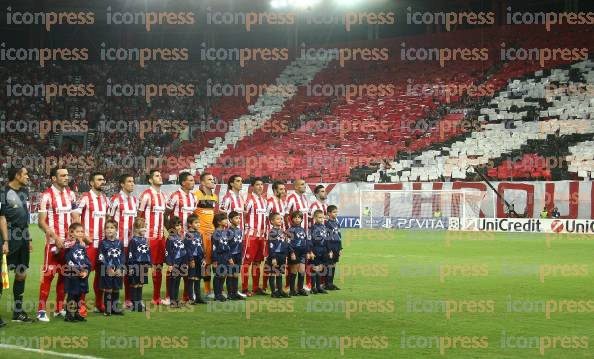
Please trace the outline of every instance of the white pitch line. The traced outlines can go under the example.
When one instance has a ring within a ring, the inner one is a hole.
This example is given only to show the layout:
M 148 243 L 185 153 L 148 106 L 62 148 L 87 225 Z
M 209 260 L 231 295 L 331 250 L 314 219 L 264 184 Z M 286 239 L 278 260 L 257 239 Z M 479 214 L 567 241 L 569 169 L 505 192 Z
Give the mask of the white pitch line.
M 91 356 L 74 354 L 55 352 L 53 351 L 30 348 L 13 345 L 4 344 L 0 344 L 0 348 L 19 350 L 38 353 L 44 355 L 50 355 L 67 358 L 86 359 L 102 359 L 102 358 Z

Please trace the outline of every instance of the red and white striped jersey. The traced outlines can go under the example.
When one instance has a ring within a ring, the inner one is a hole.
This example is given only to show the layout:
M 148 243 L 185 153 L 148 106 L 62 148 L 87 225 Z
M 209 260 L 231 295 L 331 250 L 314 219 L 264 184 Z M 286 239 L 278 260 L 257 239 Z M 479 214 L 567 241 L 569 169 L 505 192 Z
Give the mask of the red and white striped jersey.
M 228 214 L 232 211 L 239 212 L 241 220 L 240 223 L 239 228 L 244 229 L 244 223 L 245 223 L 243 214 L 245 206 L 245 200 L 241 193 L 237 194 L 233 191 L 228 191 L 224 196 L 220 202 L 219 207 L 219 211 Z
M 183 237 L 188 224 L 187 221 L 188 217 L 195 211 L 196 207 L 196 201 L 195 196 L 191 192 L 186 194 L 180 187 L 178 190 L 172 193 L 166 205 L 168 210 L 172 211 L 170 214 L 170 219 L 176 216 L 181 219 L 182 223 L 182 230 L 180 235 Z
M 67 188 L 62 191 L 58 190 L 55 186 L 52 186 L 44 191 L 41 196 L 39 208 L 39 213 L 47 213 L 47 218 L 46 223 L 55 233 L 61 240 L 66 240 L 69 227 L 72 221 L 71 212 L 76 209 L 76 197 L 74 192 Z M 46 234 L 46 240 L 50 239 Z
M 287 205 L 285 200 L 276 198 L 276 196 L 270 196 L 267 201 L 267 215 L 270 216 L 270 214 L 275 212 L 280 214 L 282 219 L 281 224 L 282 231 L 286 230 L 285 217 L 287 213 L 286 209 Z M 268 228 L 272 228 L 269 222 L 268 223 Z
M 298 194 L 294 192 L 287 197 L 287 213 L 289 214 L 295 211 L 301 212 L 303 216 L 303 221 L 302 219 L 301 225 L 307 233 L 309 229 L 309 203 L 305 194 L 298 195 Z
M 327 216 L 327 210 L 328 204 L 324 202 L 322 202 L 316 199 L 310 206 L 311 225 L 312 223 L 313 225 L 313 215 L 316 210 L 322 210 L 324 214 L 324 216 Z M 324 223 L 326 223 L 326 219 L 324 219 Z
M 161 191 L 157 192 L 151 186 L 141 194 L 139 201 L 140 202 L 138 211 L 143 213 L 147 228 L 147 233 L 146 235 L 148 240 L 164 239 L 163 233 L 164 223 L 164 216 L 166 205 L 165 195 Z
M 93 242 L 93 247 L 98 249 L 99 241 L 103 239 L 104 229 L 108 208 L 109 205 L 106 197 L 102 192 L 98 195 L 91 191 L 82 194 L 77 209 L 81 216 L 81 224 L 84 226 L 85 232 Z
M 127 195 L 123 190 L 111 197 L 111 203 L 109 211 L 109 216 L 113 218 L 118 224 L 118 234 L 119 238 L 123 243 L 124 247 L 128 247 L 128 243 L 133 235 L 133 225 L 137 212 L 138 205 L 137 198 L 133 195 Z
M 245 207 L 247 222 L 247 235 L 254 236 L 266 236 L 267 216 L 267 209 L 266 200 L 263 196 L 258 196 L 254 193 L 250 193 L 247 197 Z

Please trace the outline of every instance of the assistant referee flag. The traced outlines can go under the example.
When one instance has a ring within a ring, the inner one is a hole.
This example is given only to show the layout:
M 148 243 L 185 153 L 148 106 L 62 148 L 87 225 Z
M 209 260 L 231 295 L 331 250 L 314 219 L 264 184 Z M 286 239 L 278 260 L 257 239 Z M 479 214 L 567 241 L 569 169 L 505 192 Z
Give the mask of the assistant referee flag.
M 7 265 L 7 261 L 5 253 L 4 255 L 3 253 L 2 264 L 1 272 L 2 276 L 2 288 L 4 289 L 8 289 L 9 287 L 9 275 Z

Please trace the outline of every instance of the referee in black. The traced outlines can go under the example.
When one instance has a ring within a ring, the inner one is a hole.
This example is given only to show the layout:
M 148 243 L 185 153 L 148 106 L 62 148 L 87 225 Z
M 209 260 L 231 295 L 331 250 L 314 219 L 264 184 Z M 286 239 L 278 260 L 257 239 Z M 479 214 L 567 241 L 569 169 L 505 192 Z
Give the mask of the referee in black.
M 9 168 L 7 185 L 0 189 L 0 241 L 2 245 L 2 253 L 6 254 L 8 270 L 15 270 L 15 277 L 12 284 L 14 301 L 12 322 L 33 322 L 22 309 L 26 277 L 29 264 L 30 253 L 33 249 L 29 229 L 30 222 L 28 205 L 29 201 L 28 187 L 29 183 L 29 176 L 26 168 Z M 4 322 L 0 318 L 0 327 L 5 326 Z M 0 297 L 2 292 L 2 288 L 0 284 Z M 2 260 L 0 255 L 0 265 Z

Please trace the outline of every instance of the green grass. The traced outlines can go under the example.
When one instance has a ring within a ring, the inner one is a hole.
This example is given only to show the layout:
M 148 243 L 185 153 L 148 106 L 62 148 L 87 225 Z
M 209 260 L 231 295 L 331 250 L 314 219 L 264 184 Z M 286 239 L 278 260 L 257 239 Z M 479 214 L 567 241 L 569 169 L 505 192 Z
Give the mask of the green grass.
M 563 313 L 552 312 L 547 320 L 545 311 L 513 312 L 508 311 L 508 299 L 527 301 L 573 301 L 566 304 L 594 300 L 592 256 L 594 252 L 594 237 L 557 237 L 549 243 L 544 234 L 493 234 L 373 230 L 348 230 L 344 232 L 345 248 L 337 283 L 343 289 L 332 294 L 286 299 L 252 298 L 248 300 L 249 314 L 236 301 L 224 307 L 195 306 L 182 310 L 164 310 L 150 314 L 128 313 L 123 317 L 105 318 L 97 314 L 90 314 L 88 323 L 72 324 L 57 320 L 46 323 L 21 324 L 11 323 L 0 331 L 0 343 L 39 348 L 39 341 L 50 343 L 48 350 L 109 358 L 141 356 L 141 350 L 134 343 L 149 340 L 156 346 L 143 349 L 143 356 L 147 358 L 197 357 L 214 358 L 241 356 L 240 348 L 234 345 L 234 337 L 258 337 L 257 348 L 245 348 L 242 355 L 247 358 L 297 357 L 434 358 L 447 356 L 457 358 L 531 358 L 540 356 L 539 343 L 550 344 L 543 356 L 553 358 L 585 358 L 593 356 L 594 307 L 565 307 Z M 35 249 L 25 297 L 29 307 L 37 303 L 42 247 L 39 232 L 35 229 Z M 39 358 L 41 354 L 0 348 L 0 358 Z M 9 320 L 12 294 L 10 289 L 0 301 L 0 315 Z M 502 334 L 508 337 L 515 336 L 525 348 L 509 348 L 502 344 Z M 448 301 L 451 310 L 465 301 L 463 310 L 446 313 L 445 306 L 437 301 Z M 456 343 L 456 348 L 438 348 L 438 341 Z M 145 300 L 151 298 L 150 284 L 144 291 Z M 63 339 L 83 347 L 72 348 Z M 335 343 L 341 340 L 344 344 L 343 352 Z M 163 338 L 178 348 L 163 345 Z M 331 348 L 318 348 L 328 342 Z M 410 310 L 414 301 L 418 310 Z M 551 274 L 541 278 L 539 272 Z M 104 345 L 110 339 L 112 347 Z

